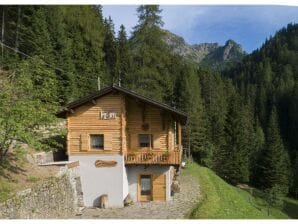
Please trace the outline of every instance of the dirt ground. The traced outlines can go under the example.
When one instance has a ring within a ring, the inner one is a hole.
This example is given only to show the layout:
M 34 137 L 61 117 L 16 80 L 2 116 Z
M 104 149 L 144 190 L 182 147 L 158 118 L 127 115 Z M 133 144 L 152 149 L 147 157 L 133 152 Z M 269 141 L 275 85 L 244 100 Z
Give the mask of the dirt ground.
M 1 193 L 2 190 L 3 194 L 0 193 L 0 202 L 4 200 L 14 193 L 16 192 L 30 187 L 30 186 L 38 181 L 51 176 L 56 175 L 59 170 L 59 167 L 50 166 L 46 167 L 39 166 L 35 164 L 32 155 L 37 152 L 27 146 L 23 146 L 22 150 L 17 151 L 8 153 L 7 157 L 0 165 L 0 191 Z

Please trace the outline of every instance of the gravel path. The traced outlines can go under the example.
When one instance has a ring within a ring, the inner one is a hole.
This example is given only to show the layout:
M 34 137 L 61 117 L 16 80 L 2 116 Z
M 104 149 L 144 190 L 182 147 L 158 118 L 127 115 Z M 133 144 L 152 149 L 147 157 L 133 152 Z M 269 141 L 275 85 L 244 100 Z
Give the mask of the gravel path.
M 89 218 L 118 219 L 180 219 L 187 218 L 187 216 L 190 212 L 196 205 L 200 198 L 200 191 L 199 186 L 192 176 L 185 174 L 182 171 L 182 175 L 179 178 L 181 188 L 180 193 L 175 194 L 172 201 L 166 202 L 139 202 L 124 208 L 110 208 L 106 209 L 94 208 L 85 208 L 81 214 L 77 214 L 74 218 L 80 218 L 85 219 Z

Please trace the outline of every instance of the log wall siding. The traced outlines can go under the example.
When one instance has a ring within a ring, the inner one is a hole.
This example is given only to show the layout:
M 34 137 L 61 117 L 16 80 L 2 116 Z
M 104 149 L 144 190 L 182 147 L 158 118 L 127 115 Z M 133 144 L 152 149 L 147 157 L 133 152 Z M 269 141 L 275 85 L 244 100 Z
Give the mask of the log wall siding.
M 95 105 L 91 102 L 81 106 L 75 109 L 73 114 L 70 113 L 67 120 L 68 130 L 68 151 L 70 154 L 77 153 L 108 153 L 106 154 L 115 153 L 120 153 L 122 148 L 122 144 L 121 142 L 125 136 L 122 130 L 122 125 L 125 125 L 125 118 L 123 115 L 124 101 L 122 96 L 117 94 L 110 94 L 100 98 L 95 101 Z M 90 134 L 104 134 L 104 150 L 90 150 Z M 108 112 L 108 111 L 117 113 L 116 119 L 106 120 L 101 120 L 100 115 L 101 111 Z
M 126 118 L 127 150 L 131 151 L 143 149 L 139 147 L 138 136 L 140 134 L 153 134 L 153 149 L 166 150 L 173 150 L 173 129 L 171 124 L 172 120 L 169 116 L 164 115 L 164 119 L 162 115 L 161 116 L 162 111 L 158 108 L 147 105 L 142 104 L 138 102 L 133 99 L 127 98 L 126 101 L 126 112 L 127 120 Z M 145 123 L 149 124 L 148 130 L 143 130 L 142 125 Z
M 68 155 L 73 154 L 125 154 L 129 151 L 144 149 L 139 147 L 138 134 L 153 134 L 153 150 L 174 150 L 175 146 L 174 139 L 174 122 L 170 115 L 162 115 L 163 111 L 158 108 L 149 105 L 145 105 L 140 103 L 134 99 L 125 96 L 121 94 L 114 94 L 110 93 L 92 102 L 83 105 L 75 109 L 73 113 L 69 113 L 67 119 L 67 127 L 68 131 L 67 138 L 67 149 Z M 104 134 L 104 150 L 94 150 L 90 149 L 90 134 Z M 101 111 L 108 112 L 117 112 L 117 119 L 103 120 L 100 118 Z M 145 123 L 149 124 L 148 130 L 143 130 L 142 125 Z

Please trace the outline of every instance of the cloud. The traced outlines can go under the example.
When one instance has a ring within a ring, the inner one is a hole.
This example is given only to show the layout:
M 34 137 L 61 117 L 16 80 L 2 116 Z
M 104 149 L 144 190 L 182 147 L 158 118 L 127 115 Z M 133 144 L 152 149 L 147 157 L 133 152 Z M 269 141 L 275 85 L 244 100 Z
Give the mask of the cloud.
M 260 47 L 264 40 L 289 23 L 298 23 L 298 7 L 284 6 L 211 6 L 189 5 L 162 5 L 162 18 L 165 23 L 164 28 L 184 38 L 186 42 L 190 43 L 215 42 L 222 44 L 228 39 L 232 39 L 241 44 L 246 51 L 250 52 L 254 49 Z M 137 23 L 136 6 L 103 6 L 103 12 L 105 16 L 110 15 L 114 21 L 117 29 L 123 23 L 129 32 Z
M 103 16 L 106 17 L 111 16 L 112 19 L 115 25 L 115 31 L 118 32 L 120 26 L 122 23 L 125 27 L 128 34 L 132 31 L 132 28 L 136 25 L 138 20 L 137 17 L 136 8 L 139 6 L 135 5 L 103 5 Z

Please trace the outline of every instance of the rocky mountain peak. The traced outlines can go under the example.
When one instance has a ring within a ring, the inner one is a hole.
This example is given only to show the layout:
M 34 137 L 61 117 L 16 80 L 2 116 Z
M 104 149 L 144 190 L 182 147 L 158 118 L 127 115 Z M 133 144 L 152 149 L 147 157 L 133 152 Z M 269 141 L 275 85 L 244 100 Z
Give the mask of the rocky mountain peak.
M 191 45 L 185 42 L 183 38 L 172 33 L 166 30 L 165 41 L 170 47 L 174 53 L 182 56 L 195 63 L 202 66 L 221 67 L 221 65 L 227 62 L 235 62 L 240 60 L 246 53 L 242 49 L 240 45 L 231 39 L 227 40 L 223 46 L 222 46 L 217 43 L 205 43 L 195 44 Z

